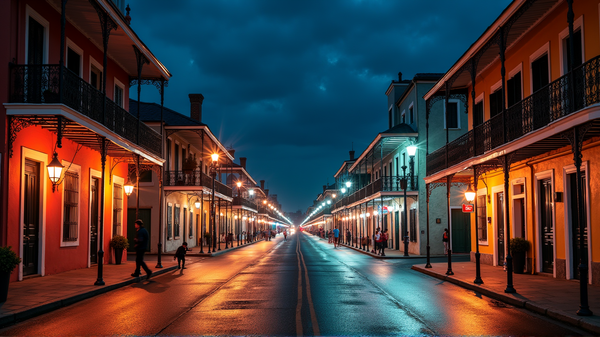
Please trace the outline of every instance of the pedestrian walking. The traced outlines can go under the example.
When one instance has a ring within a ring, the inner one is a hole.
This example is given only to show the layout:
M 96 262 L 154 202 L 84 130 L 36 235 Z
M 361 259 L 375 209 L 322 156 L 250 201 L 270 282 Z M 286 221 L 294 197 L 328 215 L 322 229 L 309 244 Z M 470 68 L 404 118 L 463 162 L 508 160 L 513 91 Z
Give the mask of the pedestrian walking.
M 134 240 L 135 244 L 134 246 L 136 253 L 136 267 L 135 271 L 131 275 L 132 277 L 136 277 L 140 276 L 140 269 L 143 268 L 147 275 L 148 280 L 151 276 L 153 272 L 149 269 L 144 261 L 144 255 L 147 249 L 149 238 L 148 232 L 144 227 L 142 219 L 137 219 L 134 224 L 137 234 Z
M 177 250 L 174 257 L 174 260 L 177 259 L 178 265 L 177 269 L 186 269 L 185 266 L 185 256 L 188 249 L 187 248 L 187 242 L 183 242 L 182 244 Z
M 449 240 L 448 231 L 446 227 L 444 230 L 443 237 L 442 242 L 443 240 L 444 248 L 444 252 L 447 256 L 448 252 L 448 250 Z
M 388 231 L 386 228 L 383 233 L 381 235 L 381 256 L 385 256 L 385 249 L 387 246 L 388 235 Z
M 287 241 L 287 230 L 285 230 L 283 231 L 284 241 Z
M 351 244 L 351 233 L 349 229 L 347 229 L 346 234 L 346 244 L 349 245 Z
M 381 242 L 382 242 L 381 238 L 382 234 L 378 227 L 375 236 L 375 245 L 376 245 L 374 253 L 372 250 L 372 253 L 379 254 L 381 253 Z
M 336 226 L 333 230 L 333 235 L 334 249 L 336 249 L 338 247 L 339 243 L 339 231 L 337 227 Z

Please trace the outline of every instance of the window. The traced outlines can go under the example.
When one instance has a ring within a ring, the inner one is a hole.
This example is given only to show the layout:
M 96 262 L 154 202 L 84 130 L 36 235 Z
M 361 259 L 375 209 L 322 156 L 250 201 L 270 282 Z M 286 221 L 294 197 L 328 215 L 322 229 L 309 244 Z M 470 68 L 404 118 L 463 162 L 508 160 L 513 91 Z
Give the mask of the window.
M 64 177 L 64 198 L 63 202 L 64 206 L 63 213 L 63 242 L 73 242 L 78 240 L 78 224 L 79 182 L 79 176 L 77 172 L 67 171 Z
M 404 110 L 401 115 L 401 123 L 406 123 L 406 114 Z
M 574 43 L 573 42 L 574 55 L 575 55 L 573 67 L 575 68 L 582 64 L 583 62 L 582 36 L 581 28 L 573 33 Z M 571 56 L 569 44 L 569 37 L 568 35 L 562 40 L 564 53 L 563 61 L 564 63 L 563 65 L 564 73 L 567 73 L 570 68 Z
M 532 79 L 532 89 L 534 93 L 545 86 L 549 83 L 548 55 L 547 53 L 546 53 L 531 63 Z
M 399 171 L 398 173 L 399 167 L 398 162 L 399 158 L 397 156 L 395 159 L 396 175 L 399 175 Z
M 522 100 L 521 91 L 521 72 L 519 72 L 507 81 L 507 107 L 509 108 Z
M 175 205 L 174 212 L 174 234 L 173 234 L 175 238 L 179 238 L 180 234 L 180 207 L 177 205 Z
M 179 162 L 180 148 L 179 144 L 176 143 L 175 146 L 174 156 L 175 155 L 174 161 L 174 165 L 175 171 L 179 171 Z
M 477 216 L 478 218 L 477 227 L 478 241 L 487 241 L 487 226 L 486 195 L 477 196 Z
M 92 62 L 91 66 L 90 79 L 90 84 L 97 90 L 101 91 L 102 89 L 102 81 L 103 77 L 102 73 L 101 66 L 96 66 L 94 63 L 96 62 Z
M 459 128 L 458 119 L 459 121 L 458 114 L 458 102 L 448 102 L 447 107 L 448 111 L 446 111 L 445 119 L 446 117 L 446 119 L 444 124 L 450 129 L 455 128 L 453 129 Z M 445 108 L 446 110 L 446 105 Z
M 123 194 L 122 185 L 116 184 L 115 183 L 113 193 L 113 236 L 117 235 L 121 235 L 122 231 L 122 221 L 123 199 Z
M 490 119 L 502 112 L 503 107 L 502 100 L 502 91 L 503 90 L 499 89 L 493 93 L 489 95 L 490 107 Z
M 167 139 L 166 150 L 166 170 L 169 171 L 170 171 L 171 163 L 170 159 L 171 153 L 171 140 L 169 139 Z
M 81 62 L 81 58 L 80 54 L 79 54 L 70 47 L 68 47 L 67 50 L 67 69 L 68 69 L 78 76 L 80 76 Z
M 414 123 L 414 118 L 413 107 L 412 104 L 409 108 L 409 123 L 412 124 Z
M 139 182 L 142 183 L 151 183 L 153 175 L 151 170 L 140 170 L 139 175 Z M 134 164 L 129 164 L 128 169 L 130 173 L 129 175 L 129 179 L 135 184 L 137 180 L 137 178 Z
M 116 83 L 115 82 L 114 91 L 114 101 L 119 107 L 123 108 L 124 105 L 123 104 L 124 90 L 122 86 Z
M 190 211 L 189 218 L 189 238 L 193 238 L 193 213 L 194 212 Z
M 410 224 L 409 237 L 410 242 L 417 242 L 417 235 L 416 216 L 416 209 L 410 209 L 410 214 L 409 212 L 410 220 L 409 219 Z
M 484 120 L 483 100 L 482 100 L 475 104 L 473 114 L 473 122 L 474 126 L 477 126 L 483 124 Z
M 167 240 L 171 240 L 173 238 L 172 233 L 172 216 L 173 212 L 172 208 L 172 204 L 168 204 L 167 209 L 167 231 L 166 236 L 167 234 Z

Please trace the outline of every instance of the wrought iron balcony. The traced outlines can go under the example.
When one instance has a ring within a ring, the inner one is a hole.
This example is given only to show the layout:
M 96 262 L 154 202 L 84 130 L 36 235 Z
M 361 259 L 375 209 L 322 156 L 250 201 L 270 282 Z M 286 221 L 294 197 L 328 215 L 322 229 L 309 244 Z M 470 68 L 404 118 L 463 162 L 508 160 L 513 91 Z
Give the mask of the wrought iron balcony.
M 418 176 L 412 176 L 408 175 L 406 176 L 384 176 L 347 196 L 342 198 L 335 203 L 333 209 L 348 205 L 369 197 L 380 192 L 403 192 L 404 190 L 403 179 L 406 178 L 406 191 L 418 191 Z
M 576 68 L 571 72 L 548 84 L 531 95 L 510 107 L 504 112 L 497 115 L 450 143 L 431 153 L 427 157 L 427 175 L 431 175 L 473 157 L 484 154 L 546 126 L 555 121 L 596 103 L 600 102 L 600 55 Z M 448 152 L 448 158 L 446 163 L 446 148 Z
M 252 209 L 257 210 L 257 204 L 252 201 L 246 199 L 242 197 L 234 197 L 233 200 L 233 206 L 244 206 Z
M 192 171 L 164 171 L 164 178 L 163 182 L 165 187 L 174 186 L 191 186 L 212 188 L 213 178 L 198 170 Z M 229 197 L 232 197 L 232 188 L 216 180 L 215 181 L 215 191 Z
M 50 104 L 62 103 L 78 112 L 103 125 L 116 134 L 142 147 L 156 155 L 161 155 L 161 135 L 143 123 L 138 123 L 138 119 L 109 99 L 91 85 L 66 68 L 62 66 L 62 93 L 60 81 L 61 65 L 20 65 L 10 64 L 10 74 L 9 103 Z M 138 124 L 139 126 L 139 140 L 138 137 Z

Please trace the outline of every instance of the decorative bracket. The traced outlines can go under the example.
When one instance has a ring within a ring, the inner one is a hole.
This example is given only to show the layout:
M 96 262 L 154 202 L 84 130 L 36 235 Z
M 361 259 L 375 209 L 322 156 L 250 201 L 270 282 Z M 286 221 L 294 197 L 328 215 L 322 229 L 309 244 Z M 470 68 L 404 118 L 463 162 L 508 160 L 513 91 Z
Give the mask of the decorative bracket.
M 12 158 L 13 152 L 13 145 L 16 139 L 17 133 L 23 129 L 30 126 L 35 125 L 28 120 L 12 116 L 9 116 L 9 127 L 8 146 L 8 150 L 9 158 Z

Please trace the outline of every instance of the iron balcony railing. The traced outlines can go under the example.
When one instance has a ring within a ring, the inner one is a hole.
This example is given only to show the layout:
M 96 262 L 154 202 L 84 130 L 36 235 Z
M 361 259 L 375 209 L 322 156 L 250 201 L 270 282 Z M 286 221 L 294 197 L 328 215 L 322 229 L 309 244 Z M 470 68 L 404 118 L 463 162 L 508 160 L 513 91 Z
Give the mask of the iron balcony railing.
M 164 187 L 173 186 L 194 186 L 199 187 L 203 186 L 212 189 L 213 178 L 198 170 L 192 171 L 164 171 Z M 232 197 L 232 188 L 216 180 L 215 181 L 215 191 L 229 197 Z
M 257 204 L 253 202 L 242 197 L 234 197 L 233 200 L 233 206 L 245 206 L 252 209 L 257 210 Z
M 116 134 L 142 147 L 156 155 L 161 155 L 161 135 L 142 122 L 138 122 L 137 118 L 106 97 L 98 90 L 65 67 L 62 67 L 62 96 L 60 88 L 60 79 L 61 67 L 57 65 L 20 65 L 10 64 L 10 77 L 9 102 L 13 103 L 50 104 L 61 103 L 105 126 Z M 140 127 L 138 140 L 138 125 Z
M 406 191 L 418 191 L 418 176 L 413 176 L 407 175 L 405 176 L 385 176 L 380 178 L 347 196 L 340 199 L 334 205 L 334 209 L 357 202 L 379 192 L 403 192 L 404 190 L 403 179 L 405 178 L 407 183 L 406 186 Z
M 431 153 L 427 157 L 427 175 L 430 175 L 476 156 L 483 154 L 535 131 L 557 120 L 591 105 L 600 102 L 600 54 L 594 58 L 579 66 L 569 73 L 541 88 L 531 95 L 510 107 L 505 111 L 493 117 L 450 143 Z M 449 154 L 446 161 L 446 148 Z

